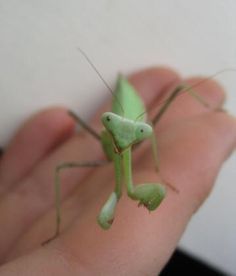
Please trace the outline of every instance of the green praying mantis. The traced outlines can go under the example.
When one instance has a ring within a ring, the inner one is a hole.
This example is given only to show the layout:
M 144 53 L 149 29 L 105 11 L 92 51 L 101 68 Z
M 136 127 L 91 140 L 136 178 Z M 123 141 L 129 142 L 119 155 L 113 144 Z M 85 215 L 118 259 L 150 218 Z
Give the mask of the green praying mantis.
M 134 185 L 132 178 L 132 150 L 143 141 L 148 138 L 151 140 L 156 170 L 159 171 L 159 158 L 157 148 L 156 138 L 152 127 L 158 123 L 167 109 L 180 92 L 187 92 L 199 101 L 203 106 L 209 107 L 205 100 L 192 90 L 193 86 L 180 85 L 176 87 L 165 101 L 153 119 L 148 122 L 146 119 L 146 110 L 142 100 L 134 88 L 124 76 L 119 75 L 114 93 L 112 91 L 113 97 L 111 112 L 106 112 L 101 116 L 101 120 L 104 127 L 100 134 L 95 131 L 73 112 L 69 110 L 69 115 L 95 138 L 100 141 L 103 149 L 108 161 L 113 162 L 114 166 L 115 182 L 115 186 L 114 190 L 110 195 L 98 214 L 97 221 L 100 226 L 105 230 L 110 228 L 113 222 L 115 213 L 116 206 L 121 196 L 122 185 L 125 184 L 128 196 L 133 200 L 138 201 L 138 205 L 142 205 L 150 211 L 156 210 L 165 197 L 167 192 L 166 185 L 169 186 L 176 191 L 176 189 L 167 183 L 146 183 Z M 55 176 L 55 194 L 56 216 L 56 229 L 55 233 L 46 243 L 57 237 L 60 233 L 61 219 L 60 180 L 60 172 L 66 168 L 85 167 L 94 167 L 103 165 L 107 163 L 103 161 L 80 163 L 76 162 L 62 163 L 56 167 Z M 107 87 L 110 88 L 102 77 L 98 71 L 85 54 L 81 51 L 90 64 L 94 69 Z

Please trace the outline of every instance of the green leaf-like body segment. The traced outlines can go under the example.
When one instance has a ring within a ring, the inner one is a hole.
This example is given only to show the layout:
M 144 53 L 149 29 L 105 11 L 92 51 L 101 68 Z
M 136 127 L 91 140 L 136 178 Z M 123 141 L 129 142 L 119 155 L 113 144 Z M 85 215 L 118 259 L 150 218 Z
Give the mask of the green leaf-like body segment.
M 113 99 L 112 108 L 112 112 L 125 118 L 133 120 L 144 121 L 145 117 L 144 113 L 146 110 L 144 104 L 142 100 L 134 88 L 124 76 L 120 75 L 119 75 L 117 80 L 115 92 L 115 96 Z M 143 114 L 143 116 L 139 115 Z

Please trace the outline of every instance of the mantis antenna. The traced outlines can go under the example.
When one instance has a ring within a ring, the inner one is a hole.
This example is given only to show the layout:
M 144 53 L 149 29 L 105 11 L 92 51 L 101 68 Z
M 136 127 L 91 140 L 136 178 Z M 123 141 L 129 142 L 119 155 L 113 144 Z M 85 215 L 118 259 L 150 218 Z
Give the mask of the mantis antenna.
M 124 110 L 116 95 L 112 89 L 103 77 L 99 71 L 88 56 L 80 47 L 77 47 L 77 48 L 79 51 L 84 57 L 87 61 L 97 74 L 103 83 L 110 92 L 115 99 L 116 97 L 116 99 L 120 106 L 123 113 L 124 115 Z

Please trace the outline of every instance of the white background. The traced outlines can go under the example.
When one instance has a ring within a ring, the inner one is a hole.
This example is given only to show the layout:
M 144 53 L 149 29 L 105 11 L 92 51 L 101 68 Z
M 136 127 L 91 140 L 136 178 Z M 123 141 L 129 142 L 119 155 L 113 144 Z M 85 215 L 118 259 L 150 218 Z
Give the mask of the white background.
M 125 73 L 147 66 L 158 65 L 172 66 L 186 76 L 194 74 L 211 75 L 220 70 L 231 67 L 236 67 L 236 0 L 128 0 L 72 1 L 60 0 L 0 0 L 0 145 L 5 145 L 21 123 L 33 112 L 51 105 L 62 104 L 77 110 L 79 114 L 87 118 L 109 93 L 81 54 L 77 50 L 78 46 L 85 50 L 106 80 L 112 85 L 118 71 Z M 219 176 L 216 187 L 209 199 L 200 211 L 193 219 L 180 243 L 182 247 L 209 261 L 232 274 L 236 274 L 236 183 L 236 157 L 232 156 Z M 236 115 L 235 104 L 236 72 L 226 72 L 217 77 L 223 84 L 228 92 L 227 108 Z

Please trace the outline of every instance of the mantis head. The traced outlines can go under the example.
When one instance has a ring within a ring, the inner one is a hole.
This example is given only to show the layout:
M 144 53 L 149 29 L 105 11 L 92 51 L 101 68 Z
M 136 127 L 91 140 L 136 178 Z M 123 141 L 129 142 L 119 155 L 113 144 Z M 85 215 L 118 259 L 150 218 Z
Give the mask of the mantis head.
M 142 122 L 137 121 L 137 122 L 134 121 L 123 117 L 119 115 L 115 114 L 111 112 L 107 112 L 102 115 L 102 122 L 106 130 L 109 132 L 118 151 L 121 152 L 123 151 L 134 144 L 140 142 L 145 139 L 151 136 L 153 132 L 152 128 L 149 124 Z

